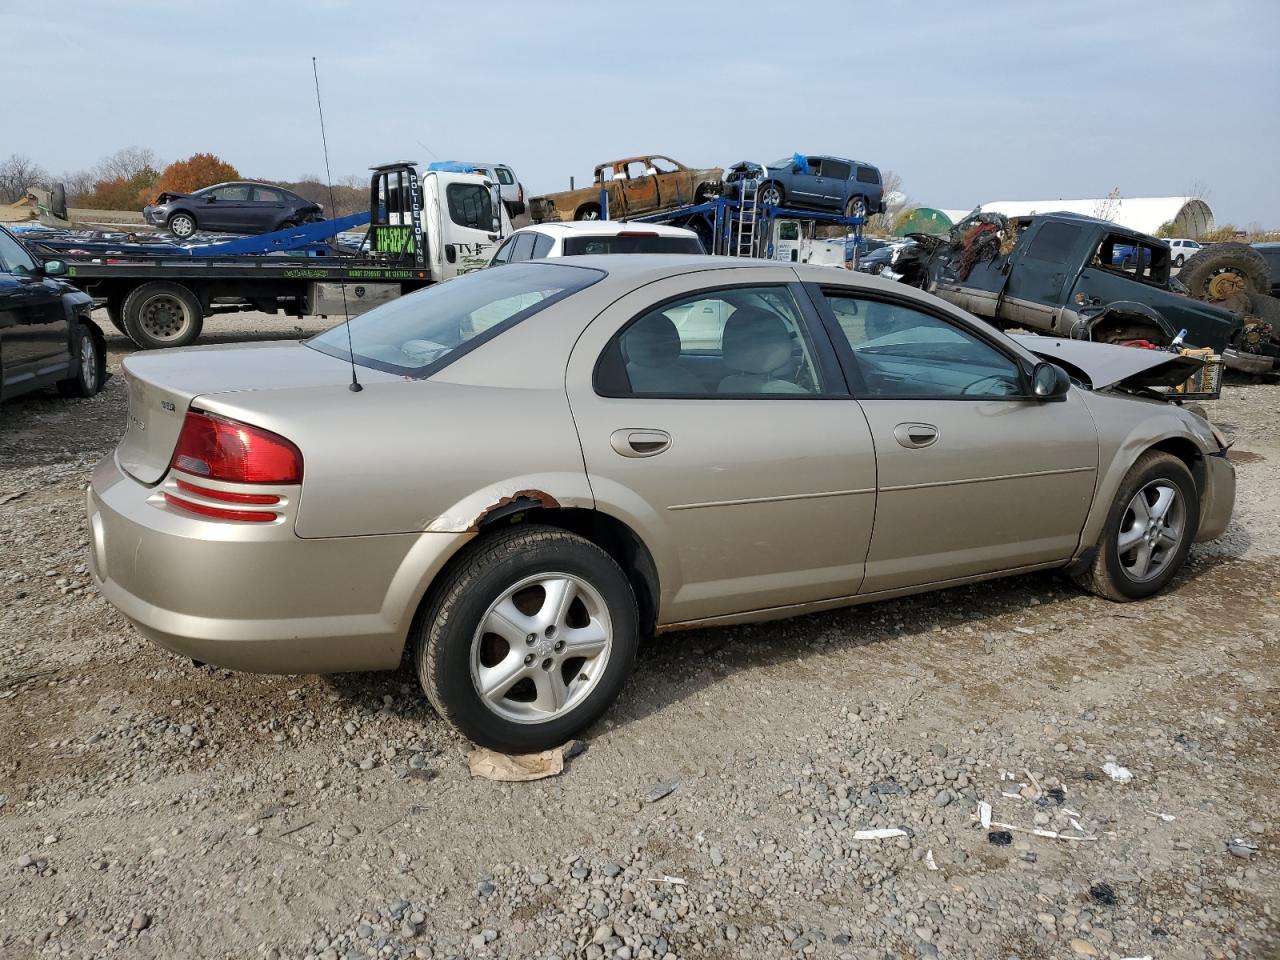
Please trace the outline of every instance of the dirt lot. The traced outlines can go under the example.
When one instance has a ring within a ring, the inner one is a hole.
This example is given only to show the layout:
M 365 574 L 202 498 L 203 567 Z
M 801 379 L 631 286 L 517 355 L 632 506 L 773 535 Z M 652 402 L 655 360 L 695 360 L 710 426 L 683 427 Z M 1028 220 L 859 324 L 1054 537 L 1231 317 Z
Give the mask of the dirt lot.
M 123 432 L 126 391 L 117 376 L 97 399 L 74 402 L 43 394 L 4 405 L 0 428 L 0 957 L 550 957 L 1157 958 L 1280 957 L 1280 836 L 1278 700 L 1280 385 L 1232 385 L 1213 416 L 1236 439 L 1240 488 L 1236 522 L 1222 541 L 1200 547 L 1168 596 L 1122 607 L 1087 596 L 1053 575 L 1031 576 L 775 624 L 681 634 L 649 643 L 624 697 L 559 778 L 520 786 L 469 779 L 462 743 L 431 714 L 410 673 L 330 677 L 260 677 L 195 666 L 145 643 L 95 592 L 86 571 L 82 491 L 93 465 Z M 248 316 L 210 322 L 208 342 L 235 340 L 256 329 L 297 335 L 291 321 Z M 1009 845 L 994 844 L 975 818 L 979 799 L 993 803 L 995 821 L 1089 838 L 1068 841 L 1015 830 Z M 907 836 L 860 841 L 855 830 L 899 826 Z M 1125 784 L 1102 771 L 1109 758 L 1132 772 Z M 130 345 L 112 332 L 112 369 Z

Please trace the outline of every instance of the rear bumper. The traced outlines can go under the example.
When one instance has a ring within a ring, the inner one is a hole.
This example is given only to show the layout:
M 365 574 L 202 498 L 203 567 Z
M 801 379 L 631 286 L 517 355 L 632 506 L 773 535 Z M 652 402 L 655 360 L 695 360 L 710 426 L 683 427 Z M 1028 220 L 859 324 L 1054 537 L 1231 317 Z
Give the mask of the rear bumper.
M 1195 540 L 1201 542 L 1216 539 L 1224 534 L 1233 515 L 1236 487 L 1236 477 L 1234 467 L 1224 454 L 1205 457 L 1207 480 L 1207 488 L 1202 499 L 1200 525 Z
M 198 518 L 156 505 L 157 492 L 124 474 L 111 456 L 97 465 L 87 494 L 90 535 L 90 568 L 101 591 L 148 639 L 173 652 L 232 669 L 272 673 L 314 673 L 390 669 L 399 666 L 410 624 L 427 584 L 470 534 L 429 533 L 302 540 L 288 524 L 245 524 Z

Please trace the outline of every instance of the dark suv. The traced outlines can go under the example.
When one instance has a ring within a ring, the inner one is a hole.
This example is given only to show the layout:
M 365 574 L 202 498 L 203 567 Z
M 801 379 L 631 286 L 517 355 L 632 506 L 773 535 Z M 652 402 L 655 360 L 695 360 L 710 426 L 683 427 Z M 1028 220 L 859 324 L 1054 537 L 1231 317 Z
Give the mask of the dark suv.
M 94 304 L 90 296 L 56 278 L 66 269 L 61 261 L 51 260 L 43 264 L 4 228 L 0 227 L 0 400 L 53 384 L 66 396 L 89 397 L 99 392 L 105 376 L 105 343 L 100 329 L 88 318 Z
M 805 156 L 797 154 L 768 164 L 763 173 L 758 164 L 743 163 L 735 165 L 725 176 L 726 193 L 736 197 L 741 180 L 749 176 L 759 177 L 758 200 L 766 204 L 796 208 L 829 209 L 851 216 L 865 216 L 885 212 L 884 192 L 880 170 L 871 164 L 841 158 L 821 156 Z

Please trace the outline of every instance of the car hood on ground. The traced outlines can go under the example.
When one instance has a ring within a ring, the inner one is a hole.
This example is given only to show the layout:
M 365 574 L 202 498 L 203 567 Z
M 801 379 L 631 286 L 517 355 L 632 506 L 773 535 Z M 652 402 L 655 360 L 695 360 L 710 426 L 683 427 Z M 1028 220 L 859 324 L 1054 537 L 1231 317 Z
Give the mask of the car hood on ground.
M 1196 358 L 1156 350 L 1070 339 L 1054 338 L 1035 335 L 1013 335 L 1012 339 L 1022 347 L 1045 360 L 1062 365 L 1073 373 L 1082 374 L 1092 389 L 1098 390 L 1121 386 L 1133 388 L 1169 387 L 1183 383 L 1203 367 L 1203 362 Z

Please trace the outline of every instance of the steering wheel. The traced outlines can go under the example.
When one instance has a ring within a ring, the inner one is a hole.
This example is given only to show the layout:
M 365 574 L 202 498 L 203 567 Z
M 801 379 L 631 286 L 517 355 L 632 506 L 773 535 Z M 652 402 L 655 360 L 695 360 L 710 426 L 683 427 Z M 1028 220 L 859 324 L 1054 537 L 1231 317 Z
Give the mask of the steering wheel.
M 1001 376 L 994 375 L 981 378 L 966 385 L 961 391 L 962 395 L 1010 396 L 1016 394 L 1016 387 L 1008 382 L 1009 381 Z

